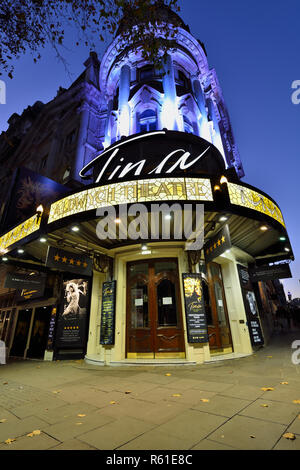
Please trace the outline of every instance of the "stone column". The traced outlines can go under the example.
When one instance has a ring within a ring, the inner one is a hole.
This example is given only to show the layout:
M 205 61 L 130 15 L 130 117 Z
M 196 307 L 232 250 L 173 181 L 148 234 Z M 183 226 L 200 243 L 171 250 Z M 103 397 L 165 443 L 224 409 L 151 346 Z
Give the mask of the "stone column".
M 89 121 L 89 116 L 90 112 L 88 103 L 84 101 L 79 110 L 80 114 L 79 120 L 80 120 L 79 130 L 78 134 L 76 152 L 75 159 L 72 166 L 71 171 L 71 177 L 75 180 L 84 182 L 79 175 L 80 170 L 84 167 L 85 163 L 85 157 L 87 137 Z
M 211 138 L 210 134 L 208 121 L 206 108 L 205 105 L 205 99 L 203 91 L 201 85 L 200 81 L 196 78 L 193 82 L 193 87 L 196 100 L 201 114 L 199 128 L 200 126 L 200 137 L 201 137 L 211 142 Z
M 105 124 L 105 131 L 104 138 L 105 148 L 106 148 L 111 144 L 111 140 L 110 125 L 111 112 L 113 108 L 113 98 L 111 97 L 107 97 L 107 104 L 108 102 L 107 111 L 107 116 Z
M 208 101 L 208 109 L 213 125 L 214 132 L 212 138 L 212 142 L 218 149 L 222 155 L 225 160 L 225 155 L 221 137 L 220 130 L 215 110 L 213 102 L 211 98 L 209 98 Z
M 173 63 L 171 55 L 167 55 L 166 61 L 164 64 L 164 74 L 163 81 L 164 97 L 162 109 L 162 123 L 164 127 L 170 130 L 179 130 L 178 117 L 177 98 L 175 80 Z
M 119 127 L 120 137 L 124 136 L 128 136 L 130 131 L 130 108 L 128 103 L 130 91 L 130 77 L 131 71 L 129 65 L 123 65 L 121 69 L 120 75 L 119 88 Z

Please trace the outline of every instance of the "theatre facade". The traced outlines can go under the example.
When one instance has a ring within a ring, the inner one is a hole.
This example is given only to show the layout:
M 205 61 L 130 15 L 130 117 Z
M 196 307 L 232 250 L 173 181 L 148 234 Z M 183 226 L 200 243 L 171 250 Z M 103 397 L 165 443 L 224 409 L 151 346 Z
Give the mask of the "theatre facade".
M 228 113 L 215 70 L 209 67 L 204 45 L 192 36 L 189 29 L 175 13 L 162 5 L 161 18 L 169 24 L 170 36 L 175 27 L 177 47 L 171 47 L 162 70 L 145 61 L 139 49 L 123 44 L 119 31 L 100 62 L 93 52 L 86 62 L 83 74 L 66 90 L 60 89 L 55 99 L 46 104 L 37 103 L 22 114 L 11 116 L 8 131 L 0 137 L 0 158 L 7 161 L 8 171 L 2 183 L 1 255 L 0 338 L 5 342 L 8 355 L 49 360 L 83 358 L 91 364 L 106 365 L 139 364 L 193 364 L 248 355 L 266 343 L 273 331 L 275 310 L 283 302 L 278 280 L 290 276 L 289 264 L 294 258 L 282 212 L 273 198 L 260 189 L 241 181 L 244 172 L 233 134 Z

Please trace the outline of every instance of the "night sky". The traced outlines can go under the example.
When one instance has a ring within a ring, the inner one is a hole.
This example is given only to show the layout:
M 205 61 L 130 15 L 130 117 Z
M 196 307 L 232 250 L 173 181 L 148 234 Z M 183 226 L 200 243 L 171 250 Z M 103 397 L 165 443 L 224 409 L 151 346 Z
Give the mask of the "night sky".
M 209 65 L 216 69 L 219 80 L 230 115 L 234 133 L 240 153 L 246 175 L 243 181 L 260 188 L 276 200 L 283 213 L 296 259 L 291 265 L 293 279 L 283 281 L 286 291 L 290 290 L 294 297 L 300 297 L 300 249 L 298 241 L 298 234 L 300 226 L 299 196 L 300 186 L 300 106 L 292 103 L 291 96 L 293 92 L 291 85 L 294 80 L 300 80 L 300 47 L 299 24 L 300 5 L 298 0 L 277 0 L 273 2 L 258 0 L 216 0 L 208 2 L 201 0 L 181 0 L 181 17 L 190 27 L 191 33 L 205 44 L 208 55 Z M 7 119 L 15 112 L 21 114 L 24 108 L 38 100 L 46 102 L 54 98 L 59 87 L 68 87 L 83 70 L 83 63 L 89 55 L 89 50 L 83 46 L 75 47 L 74 31 L 69 30 L 66 47 L 62 52 L 68 63 L 68 73 L 62 63 L 58 62 L 52 49 L 48 46 L 42 52 L 42 58 L 36 65 L 29 53 L 14 62 L 15 70 L 13 81 L 4 75 L 0 78 L 6 82 L 7 92 L 6 104 L 0 104 L 0 132 L 7 129 Z M 106 46 L 99 42 L 98 55 L 101 59 Z

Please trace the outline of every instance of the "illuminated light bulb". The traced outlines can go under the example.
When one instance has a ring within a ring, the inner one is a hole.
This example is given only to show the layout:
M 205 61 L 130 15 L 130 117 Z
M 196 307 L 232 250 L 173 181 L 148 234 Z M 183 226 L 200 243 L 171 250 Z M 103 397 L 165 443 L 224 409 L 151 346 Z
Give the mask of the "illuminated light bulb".
M 215 185 L 214 187 L 214 191 L 220 191 L 221 189 L 219 185 Z
M 264 225 L 260 227 L 260 230 L 263 231 L 267 231 L 268 229 L 269 228 L 265 225 Z
M 74 226 L 70 229 L 74 232 L 78 232 L 80 230 L 78 226 Z
M 220 180 L 220 184 L 228 183 L 228 179 L 224 176 L 222 176 Z

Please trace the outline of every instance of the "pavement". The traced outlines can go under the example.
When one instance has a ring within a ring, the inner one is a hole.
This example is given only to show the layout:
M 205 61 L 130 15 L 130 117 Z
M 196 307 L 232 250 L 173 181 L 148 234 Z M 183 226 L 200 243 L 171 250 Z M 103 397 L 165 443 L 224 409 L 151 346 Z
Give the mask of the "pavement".
M 248 357 L 193 366 L 133 366 L 113 367 L 88 365 L 83 361 L 63 361 L 49 362 L 29 360 L 11 360 L 5 365 L 0 365 L 0 450 L 194 450 L 300 450 L 300 330 L 275 335 L 267 346 Z M 299 355 L 291 346 L 294 340 L 299 340 Z

